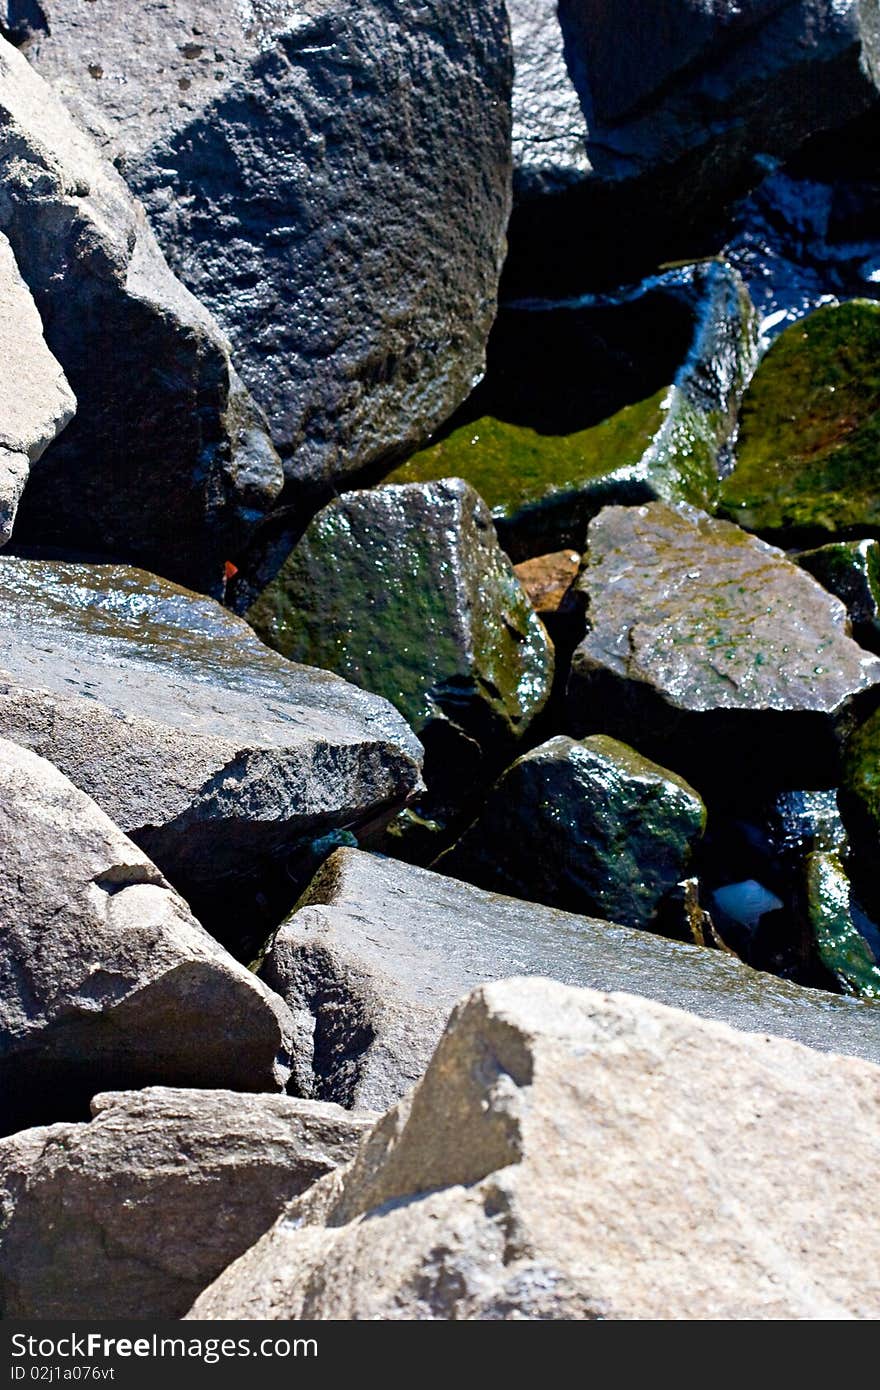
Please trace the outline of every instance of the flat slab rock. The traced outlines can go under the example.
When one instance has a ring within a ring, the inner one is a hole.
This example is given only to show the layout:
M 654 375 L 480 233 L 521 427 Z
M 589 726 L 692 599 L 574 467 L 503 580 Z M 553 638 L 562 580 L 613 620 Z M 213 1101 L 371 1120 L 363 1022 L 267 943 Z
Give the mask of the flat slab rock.
M 260 974 L 287 1001 L 297 1020 L 297 1084 L 302 1093 L 380 1110 L 395 1101 L 421 1077 L 454 1003 L 475 985 L 513 973 L 549 976 L 570 985 L 630 992 L 750 1031 L 767 1031 L 822 1049 L 859 1056 L 880 1064 L 880 1006 L 800 987 L 750 969 L 731 956 L 674 942 L 654 935 L 490 893 L 430 871 L 350 849 L 340 849 L 323 865 L 297 910 L 282 927 Z
M 263 1234 L 290 1201 L 335 1167 L 350 1160 L 372 1121 L 369 1116 L 353 1116 L 335 1106 L 281 1096 L 255 1096 L 224 1090 L 151 1087 L 142 1090 L 97 1095 L 91 1103 L 92 1122 L 27 1130 L 0 1141 L 0 1310 L 6 1319 L 181 1318 L 198 1293 Z
M 847 634 L 847 609 L 779 551 L 727 522 L 714 520 L 689 506 L 655 503 L 635 508 L 608 507 L 590 524 L 588 560 L 577 585 L 588 607 L 589 630 L 574 655 L 569 687 L 569 716 L 574 732 L 604 732 L 635 741 L 640 750 L 687 776 L 702 791 L 708 780 L 750 775 L 785 786 L 833 785 L 838 775 L 839 741 L 852 722 L 860 702 L 880 681 L 880 661 L 857 646 Z
M 154 1083 L 235 1087 L 244 1091 L 281 1090 L 288 1077 L 293 1022 L 284 1004 L 208 935 L 159 871 L 90 798 L 45 759 L 0 738 L 0 1089 L 3 1095 L 2 1131 L 80 1115 L 96 1090 Z
M 76 401 L 59 364 L 45 345 L 42 323 L 30 292 L 20 276 L 12 249 L 6 237 L 0 232 L 0 358 L 14 388 L 5 392 L 0 410 L 0 547 L 7 542 L 11 534 L 17 508 L 32 462 L 36 461 L 75 414 Z
M 875 1319 L 880 1311 L 880 1224 L 875 1197 L 880 1068 L 853 1059 L 823 1055 L 783 1039 L 749 1035 L 632 996 L 571 989 L 551 981 L 512 979 L 481 987 L 458 1005 L 420 1086 L 381 1120 L 349 1166 L 327 1177 L 288 1207 L 270 1231 L 201 1295 L 187 1316 L 195 1319 L 578 1320 Z
M 246 624 L 213 602 L 133 568 L 0 557 L 0 732 L 50 759 L 101 806 L 153 859 L 194 906 L 200 921 L 229 938 L 268 935 L 298 892 L 286 869 L 294 847 L 339 826 L 357 825 L 400 803 L 420 784 L 421 747 L 398 714 L 386 703 L 323 671 L 296 666 L 263 647 Z
M 28 56 L 118 159 L 175 270 L 216 316 L 233 343 L 242 376 L 268 415 L 291 482 L 325 488 L 390 452 L 419 445 L 460 403 L 483 368 L 485 344 L 494 314 L 510 204 L 511 53 L 503 0 L 426 0 L 415 6 L 407 0 L 210 0 L 146 0 L 45 0 L 46 24 L 28 45 Z

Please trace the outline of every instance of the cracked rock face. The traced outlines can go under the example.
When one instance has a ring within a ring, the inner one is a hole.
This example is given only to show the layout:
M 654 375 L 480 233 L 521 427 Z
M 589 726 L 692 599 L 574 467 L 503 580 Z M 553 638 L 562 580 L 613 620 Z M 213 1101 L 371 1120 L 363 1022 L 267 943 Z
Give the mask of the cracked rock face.
M 279 494 L 283 473 L 261 416 L 231 365 L 228 344 L 214 320 L 170 272 L 140 207 L 96 145 L 74 123 L 53 92 L 18 51 L 0 37 L 0 230 L 6 235 L 44 323 L 48 347 L 62 367 L 79 403 L 76 418 L 33 468 L 18 520 L 18 538 L 73 546 L 141 561 L 199 589 L 220 591 L 225 560 L 237 553 Z
M 6 1132 L 35 1123 L 78 1115 L 97 1090 L 155 1083 L 232 1087 L 246 1091 L 281 1090 L 288 1076 L 292 1021 L 284 1003 L 210 938 L 155 866 L 92 801 L 51 764 L 20 746 L 1 740 L 0 755 L 0 1067 Z
M 0 1141 L 0 1309 L 5 1318 L 181 1318 L 196 1295 L 269 1228 L 288 1202 L 353 1155 L 372 1122 L 370 1116 L 352 1116 L 337 1107 L 283 1096 L 247 1095 L 234 1091 L 149 1087 L 143 1090 L 97 1095 L 91 1103 L 92 1119 L 89 1124 L 59 1124 L 25 1131 Z
M 421 746 L 392 707 L 325 672 L 293 665 L 261 645 L 247 625 L 219 605 L 135 569 L 0 557 L 0 733 L 51 759 L 151 856 L 211 930 L 251 955 L 294 902 L 298 889 L 288 861 L 296 847 L 333 829 L 373 820 L 420 787 Z
M 32 464 L 37 461 L 74 415 L 77 404 L 60 366 L 45 344 L 42 323 L 31 294 L 21 279 L 9 241 L 0 232 L 0 359 L 14 389 L 5 391 L 0 411 L 0 547 L 10 539 L 18 504 Z
M 512 979 L 481 987 L 457 1007 L 422 1083 L 379 1123 L 352 1163 L 291 1204 L 269 1232 L 200 1296 L 187 1316 L 204 1319 L 862 1319 L 880 1313 L 880 1230 L 874 1197 L 880 1069 L 860 1061 L 815 1053 L 784 1040 L 747 1035 L 630 996 L 569 989 L 552 981 Z M 859 1232 L 859 1260 L 841 1233 Z
M 243 378 L 268 416 L 291 482 L 308 489 L 325 488 L 389 453 L 417 446 L 465 398 L 483 367 L 486 338 L 492 322 L 510 204 L 510 93 L 513 69 L 503 0 L 472 5 L 469 0 L 368 0 L 355 6 L 344 0 L 176 0 L 172 9 L 156 0 L 44 0 L 49 29 L 33 38 L 27 55 L 117 156 L 129 184 L 141 199 L 173 268 L 214 314 L 232 341 Z
M 410 1090 L 423 1073 L 457 999 L 478 984 L 514 973 L 550 976 L 566 984 L 630 992 L 747 1030 L 764 1030 L 824 1050 L 850 1054 L 880 1063 L 880 1007 L 807 988 L 747 968 L 731 956 L 488 892 L 436 873 L 351 849 L 339 849 L 322 867 L 295 911 L 278 932 L 260 975 L 289 1005 L 297 1025 L 294 1083 L 300 1093 L 356 1107 L 386 1108 Z
M 703 792 L 707 777 L 740 781 L 746 774 L 777 787 L 834 785 L 839 774 L 840 741 L 851 726 L 861 702 L 876 698 L 880 661 L 857 646 L 847 634 L 847 609 L 781 552 L 727 522 L 714 520 L 693 508 L 655 503 L 635 508 L 608 507 L 590 524 L 587 563 L 578 584 L 588 609 L 588 633 L 574 655 L 569 687 L 569 713 L 574 732 L 604 732 L 637 742 L 640 750 L 683 773 Z

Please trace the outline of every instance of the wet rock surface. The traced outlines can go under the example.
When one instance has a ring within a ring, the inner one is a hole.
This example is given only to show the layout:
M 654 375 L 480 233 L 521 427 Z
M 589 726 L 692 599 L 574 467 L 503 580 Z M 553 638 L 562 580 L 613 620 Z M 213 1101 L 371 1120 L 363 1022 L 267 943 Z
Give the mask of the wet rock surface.
M 871 538 L 858 541 L 838 542 L 800 553 L 797 558 L 799 564 L 810 573 L 828 590 L 844 602 L 852 625 L 854 635 L 861 644 L 876 651 L 880 645 L 880 542 Z
M 353 1163 L 290 1205 L 272 1229 L 195 1302 L 191 1318 L 569 1319 L 870 1318 L 880 1309 L 877 1254 L 880 1231 L 871 1206 L 880 1069 L 851 1059 L 822 1056 L 787 1041 L 743 1034 L 629 996 L 568 989 L 548 981 L 517 979 L 485 986 L 459 1004 L 420 1087 L 379 1123 Z M 860 1258 L 855 1263 L 841 1231 L 860 1231 Z M 804 1192 L 822 1193 L 805 1210 Z M 738 1176 L 732 1196 L 727 1163 Z
M 12 532 L 16 512 L 32 463 L 37 461 L 75 413 L 76 401 L 60 367 L 46 346 L 42 324 L 31 294 L 21 278 L 8 240 L 0 232 L 0 355 L 16 389 L 6 392 L 0 411 L 0 547 L 7 542 Z
M 246 624 L 214 603 L 136 569 L 29 559 L 0 556 L 0 732 L 52 760 L 149 854 L 193 906 L 202 923 L 243 952 L 255 951 L 298 895 L 292 853 L 300 846 L 336 828 L 355 826 L 390 811 L 420 786 L 421 748 L 403 721 L 387 704 L 324 672 L 296 666 L 263 647 Z
M 316 0 L 197 5 L 125 4 L 104 0 L 68 4 L 49 1 L 49 31 L 28 48 L 39 70 L 79 96 L 79 115 L 103 126 L 176 271 L 230 335 L 242 376 L 267 414 L 293 484 L 324 489 L 389 453 L 421 443 L 464 398 L 481 369 L 494 311 L 510 198 L 510 96 L 512 65 L 504 5 L 498 0 L 474 8 L 467 0 L 431 0 L 416 7 L 403 0 L 372 0 L 359 6 Z
M 484 752 L 514 747 L 546 703 L 553 676 L 553 651 L 545 631 L 498 543 L 489 513 L 473 489 L 459 479 L 431 483 L 384 487 L 348 493 L 319 513 L 272 581 L 247 611 L 248 620 L 264 640 L 288 658 L 324 667 L 391 701 L 425 743 L 427 784 L 442 783 L 439 799 L 461 797 Z
M 513 122 L 514 192 L 520 199 L 558 193 L 582 181 L 592 170 L 587 154 L 587 130 L 581 103 L 567 66 L 563 34 L 559 21 L 557 0 L 508 0 L 514 61 Z
M 749 969 L 733 957 L 485 891 L 434 872 L 344 848 L 325 863 L 294 914 L 284 923 L 260 972 L 271 988 L 286 1000 L 298 1024 L 294 1084 L 303 1093 L 359 1107 L 384 1108 L 401 1097 L 421 1076 L 457 998 L 482 982 L 515 973 L 546 975 L 568 984 L 631 992 L 751 1031 L 764 1030 L 820 1048 L 880 1061 L 880 1007 L 798 986 Z
M 652 926 L 663 898 L 686 874 L 693 850 L 705 827 L 705 809 L 697 793 L 680 778 L 648 760 L 615 739 L 600 735 L 578 741 L 559 735 L 517 759 L 494 786 L 478 818 L 451 850 L 437 860 L 439 870 L 487 889 L 574 912 L 590 914 L 631 927 Z
M 389 481 L 413 482 L 458 475 L 470 481 L 491 508 L 502 544 L 517 561 L 566 545 L 582 550 L 588 521 L 607 503 L 634 503 L 659 498 L 711 506 L 717 491 L 719 470 L 735 425 L 738 401 L 754 361 L 753 309 L 739 276 L 722 262 L 708 262 L 650 278 L 641 286 L 611 296 L 559 303 L 503 305 L 489 342 L 487 377 L 451 423 L 451 432 L 391 473 Z
M 724 514 L 748 529 L 785 543 L 817 544 L 839 536 L 872 535 L 880 526 L 876 484 L 876 461 L 880 437 L 880 373 L 876 367 L 880 341 L 880 305 L 867 301 L 824 307 L 787 329 L 775 342 L 760 365 L 744 399 L 736 468 L 722 486 L 721 503 Z
M 269 1228 L 288 1202 L 337 1166 L 350 1160 L 371 1121 L 333 1106 L 281 1096 L 254 1096 L 231 1091 L 151 1087 L 143 1090 L 96 1095 L 89 1124 L 59 1124 L 20 1133 L 0 1142 L 0 1306 L 5 1318 L 181 1318 L 196 1295 Z
M 285 1005 L 206 933 L 154 865 L 91 800 L 49 762 L 4 739 L 0 743 L 0 836 L 4 848 L 0 873 L 0 1072 L 4 1101 L 2 1125 L 5 1133 L 28 1124 L 78 1117 L 96 1090 L 156 1083 L 235 1087 L 245 1091 L 280 1090 L 288 1079 L 292 1020 Z
M 44 323 L 48 347 L 62 367 L 78 402 L 77 417 L 38 462 L 19 511 L 18 537 L 106 552 L 145 563 L 195 587 L 215 591 L 222 585 L 224 561 L 234 555 L 281 490 L 282 471 L 261 417 L 232 367 L 226 340 L 209 314 L 172 275 L 136 201 L 94 143 L 78 127 L 22 55 L 0 37 L 0 165 L 0 230 L 6 235 Z
M 576 733 L 600 730 L 621 738 L 637 738 L 640 750 L 689 777 L 703 793 L 707 781 L 740 781 L 747 771 L 758 786 L 832 786 L 838 777 L 840 740 L 854 722 L 854 709 L 879 683 L 880 663 L 846 636 L 846 609 L 779 551 L 728 523 L 714 520 L 692 508 L 655 503 L 635 508 L 607 508 L 590 525 L 588 562 L 579 583 L 588 609 L 588 634 L 575 652 L 569 686 L 570 720 Z
M 844 992 L 866 998 L 880 999 L 880 959 L 861 928 L 863 923 L 870 929 L 853 898 L 851 885 L 838 856 L 828 853 L 813 853 L 806 862 L 806 887 L 807 909 L 818 952 L 824 966 L 833 975 Z M 874 928 L 875 946 L 880 942 L 880 936 Z

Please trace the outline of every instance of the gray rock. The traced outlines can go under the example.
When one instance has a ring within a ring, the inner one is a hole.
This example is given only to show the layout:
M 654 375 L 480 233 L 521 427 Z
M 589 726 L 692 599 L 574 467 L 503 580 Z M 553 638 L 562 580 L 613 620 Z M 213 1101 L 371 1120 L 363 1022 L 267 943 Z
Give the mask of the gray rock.
M 664 897 L 686 874 L 693 851 L 705 828 L 706 811 L 697 793 L 680 778 L 616 740 L 599 735 L 578 742 L 560 734 L 515 761 L 492 788 L 480 814 L 452 849 L 441 855 L 434 867 L 487 889 L 640 928 L 653 926 Z
M 346 0 L 175 0 L 174 7 L 152 0 L 45 0 L 49 31 L 32 41 L 27 56 L 59 87 L 94 131 L 103 129 L 132 189 L 144 200 L 161 244 L 178 274 L 214 313 L 233 343 L 243 377 L 268 415 L 292 481 L 324 488 L 391 452 L 416 446 L 464 399 L 483 367 L 486 337 L 492 322 L 510 202 L 510 48 L 503 0 L 473 6 L 469 0 L 365 0 L 355 7 Z
M 349 1166 L 327 1177 L 290 1205 L 271 1230 L 198 1299 L 187 1317 L 203 1319 L 578 1320 L 875 1319 L 880 1313 L 880 1225 L 875 1197 L 880 1068 L 848 1058 L 825 1056 L 780 1039 L 742 1034 L 630 996 L 569 989 L 549 981 L 513 979 L 482 987 L 458 1006 L 420 1087 L 381 1120 Z
M 559 21 L 557 0 L 507 0 L 514 58 L 513 123 L 514 191 L 520 198 L 558 192 L 585 179 L 592 172 L 587 150 L 587 127 L 580 98 L 569 73 L 564 50 L 564 40 Z
M 260 416 L 231 366 L 227 342 L 210 316 L 172 275 L 137 203 L 92 140 L 76 126 L 48 86 L 13 47 L 0 38 L 0 230 L 6 234 L 45 325 L 47 345 L 62 366 L 78 401 L 77 417 L 34 467 L 19 515 L 19 539 L 32 538 L 137 559 L 196 587 L 220 590 L 225 560 L 235 555 L 280 492 L 283 473 Z
M 238 1092 L 151 1087 L 145 1090 L 97 1095 L 92 1102 L 93 1121 L 24 1131 L 0 1142 L 0 1316 L 31 1319 L 180 1318 L 200 1292 L 267 1230 L 286 1205 L 319 1178 L 352 1158 L 371 1117 L 352 1116 L 335 1106 L 277 1096 L 249 1096 Z
M 216 604 L 143 572 L 119 566 L 80 565 L 0 556 L 0 733 L 51 759 L 145 850 L 190 902 L 202 923 L 250 957 L 292 904 L 299 890 L 290 855 L 306 841 L 389 814 L 419 786 L 420 745 L 394 709 L 328 673 L 295 666 L 262 646 L 245 623 Z
M 343 848 L 324 865 L 296 911 L 281 928 L 261 972 L 270 987 L 286 999 L 297 1021 L 297 1085 L 304 1093 L 350 1105 L 383 1109 L 403 1095 L 422 1075 L 455 1001 L 474 986 L 510 973 L 548 975 L 567 984 L 631 992 L 751 1031 L 766 1031 L 817 1047 L 880 1062 L 880 1006 L 800 987 L 742 965 L 735 957 L 486 892 L 429 871 Z
M 31 295 L 21 278 L 8 240 L 0 232 L 0 353 L 8 383 L 0 409 L 0 546 L 6 543 L 11 535 L 18 503 L 29 473 L 31 463 L 36 461 L 74 415 L 77 403 L 61 369 L 44 342 L 42 323 Z
M 154 865 L 93 802 L 50 763 L 15 744 L 0 739 L 0 1056 L 5 1133 L 32 1123 L 77 1116 L 96 1090 L 156 1083 L 233 1087 L 244 1091 L 281 1090 L 288 1076 L 292 1021 L 285 1005 L 206 933 Z
M 430 483 L 387 486 L 345 494 L 318 514 L 273 579 L 247 611 L 247 617 L 262 638 L 287 657 L 326 668 L 391 701 L 423 739 L 427 752 L 427 783 L 451 782 L 448 800 L 466 793 L 467 765 L 492 752 L 503 758 L 527 730 L 550 696 L 554 649 L 498 542 L 488 509 L 471 486 L 456 478 Z
M 635 741 L 641 751 L 682 773 L 704 793 L 708 783 L 738 788 L 746 777 L 777 788 L 834 785 L 839 775 L 839 744 L 864 699 L 876 698 L 880 662 L 848 638 L 846 608 L 774 547 L 688 506 L 654 503 L 634 508 L 608 507 L 589 525 L 588 562 L 578 584 L 589 611 L 587 635 L 575 652 L 569 686 L 569 716 L 574 733 L 604 732 Z

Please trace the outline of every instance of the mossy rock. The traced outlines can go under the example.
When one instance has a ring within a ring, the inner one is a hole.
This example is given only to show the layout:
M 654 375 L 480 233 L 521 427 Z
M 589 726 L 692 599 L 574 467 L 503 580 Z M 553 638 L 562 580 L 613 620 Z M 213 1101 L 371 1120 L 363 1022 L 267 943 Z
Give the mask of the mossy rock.
M 850 883 L 838 857 L 830 853 L 812 853 L 806 860 L 806 887 L 809 924 L 821 962 L 834 977 L 844 993 L 880 1000 L 880 964 L 855 921 Z
M 762 361 L 743 400 L 736 469 L 721 487 L 720 511 L 743 527 L 780 542 L 816 545 L 835 537 L 880 535 L 880 303 L 858 300 L 821 308 L 783 332 Z
M 801 553 L 798 557 L 798 563 L 818 580 L 826 589 L 844 602 L 857 640 L 876 651 L 880 645 L 880 541 L 869 539 L 836 542 Z
M 487 383 L 475 393 L 472 407 L 488 406 L 487 413 L 469 416 L 446 436 L 396 469 L 387 482 L 425 482 L 458 475 L 472 484 L 491 508 L 501 542 L 516 561 L 564 547 L 582 548 L 589 520 L 607 503 L 636 503 L 653 499 L 686 500 L 702 506 L 715 505 L 720 457 L 734 427 L 739 396 L 754 359 L 754 311 L 738 275 L 723 263 L 706 262 L 645 283 L 642 298 L 675 306 L 668 329 L 680 348 L 680 361 L 664 363 L 662 385 L 583 429 L 562 429 L 561 422 L 572 423 L 572 409 L 560 409 L 555 427 L 552 418 L 530 426 L 515 399 L 520 382 L 510 379 L 505 386 L 492 379 L 492 345 Z M 533 370 L 547 373 L 546 390 L 552 396 L 558 372 L 550 356 Z M 639 331 L 663 337 L 665 329 L 655 306 L 652 320 Z M 584 361 L 583 393 L 589 394 L 591 369 L 598 373 L 601 364 Z M 529 336 L 528 314 L 522 313 L 521 336 Z M 633 378 L 644 385 L 651 376 L 633 369 Z M 574 350 L 561 331 L 562 351 Z M 609 318 L 607 305 L 603 313 L 601 338 Z M 620 304 L 620 314 L 632 304 L 633 296 Z M 688 331 L 680 334 L 683 313 Z

